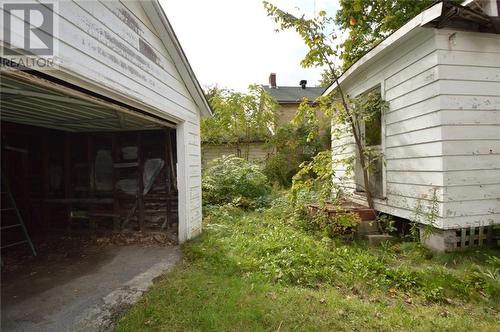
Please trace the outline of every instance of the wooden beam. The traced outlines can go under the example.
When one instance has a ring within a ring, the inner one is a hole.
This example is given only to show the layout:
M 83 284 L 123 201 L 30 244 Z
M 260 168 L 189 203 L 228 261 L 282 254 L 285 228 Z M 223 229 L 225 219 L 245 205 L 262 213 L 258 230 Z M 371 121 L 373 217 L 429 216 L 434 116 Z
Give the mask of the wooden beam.
M 58 102 L 62 102 L 72 104 L 88 106 L 96 106 L 89 102 L 79 99 L 66 96 L 56 95 L 50 94 L 43 92 L 39 92 L 10 88 L 6 87 L 2 87 L 2 98 L 6 93 L 9 98 L 17 97 L 25 99 L 26 98 L 37 98 L 49 100 Z
M 42 173 L 42 186 L 41 190 L 42 196 L 41 220 L 43 230 L 46 231 L 48 227 L 48 207 L 45 201 L 47 200 L 49 192 L 49 169 L 50 155 L 48 139 L 48 135 L 41 134 L 41 157 L 42 163 L 41 167 Z
M 169 163 L 170 155 L 170 151 L 171 147 L 169 143 L 170 134 L 168 130 L 164 130 L 165 137 L 164 144 L 165 160 L 164 171 L 166 182 L 165 180 L 167 194 L 165 208 L 165 219 L 162 225 L 162 229 L 170 226 L 169 223 L 170 204 L 169 197 L 171 193 L 172 189 L 172 184 L 173 178 L 170 174 L 170 161 Z
M 134 117 L 143 119 L 165 127 L 175 128 L 176 124 L 169 119 L 161 119 L 157 114 L 148 115 L 141 113 L 137 110 L 122 106 L 111 102 L 68 87 L 61 85 L 40 77 L 31 74 L 24 71 L 16 70 L 7 70 L 2 72 L 3 75 L 11 79 L 15 79 L 47 89 L 47 92 L 53 91 L 57 93 L 60 93 L 72 98 L 77 98 L 87 102 L 108 108 Z M 163 114 L 167 115 L 164 111 Z
M 116 118 L 117 116 L 120 126 L 120 128 L 123 129 L 126 127 L 123 113 L 120 112 L 115 110 Z
M 166 137 L 165 135 L 166 140 L 165 142 L 166 146 L 166 150 L 168 154 L 166 157 L 165 163 L 165 167 L 170 169 L 171 189 L 172 187 L 175 191 L 177 189 L 177 185 L 176 170 L 174 160 L 173 146 L 171 137 L 171 133 L 170 130 L 166 130 Z

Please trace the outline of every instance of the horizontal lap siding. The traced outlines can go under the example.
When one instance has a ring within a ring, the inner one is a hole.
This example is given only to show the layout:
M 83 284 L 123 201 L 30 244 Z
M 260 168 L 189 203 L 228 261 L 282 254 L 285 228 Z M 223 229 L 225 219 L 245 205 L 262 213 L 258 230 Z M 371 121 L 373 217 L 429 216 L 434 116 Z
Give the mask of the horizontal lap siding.
M 439 208 L 438 227 L 449 228 L 477 223 L 500 223 L 500 64 L 500 38 L 496 35 L 460 32 L 426 29 L 414 36 L 372 64 L 369 68 L 346 79 L 344 89 L 350 96 L 355 96 L 377 85 L 381 85 L 384 98 L 389 104 L 389 109 L 383 116 L 384 129 L 383 146 L 386 164 L 384 176 L 386 199 L 376 199 L 376 209 L 406 218 L 410 218 L 418 203 L 429 208 L 435 191 Z M 337 152 L 344 143 L 333 139 L 334 158 L 339 159 L 349 154 Z M 337 166 L 337 174 L 341 177 L 345 172 L 345 167 Z
M 430 209 L 432 196 L 435 190 L 438 201 L 439 217 L 444 215 L 442 204 L 444 188 L 442 150 L 441 116 L 439 112 L 441 107 L 439 98 L 438 63 L 433 30 L 425 29 L 411 39 L 406 41 L 377 61 L 362 73 L 351 79 L 347 87 L 349 94 L 354 96 L 380 84 L 384 99 L 389 103 L 389 109 L 383 116 L 384 129 L 383 146 L 385 161 L 385 200 L 375 200 L 376 209 L 405 218 L 410 218 L 417 205 L 421 204 L 424 209 Z M 440 217 L 438 223 L 443 222 Z
M 347 173 L 347 165 L 345 165 L 345 160 L 352 157 L 355 152 L 355 147 L 353 138 L 351 136 L 335 137 L 332 136 L 332 161 L 334 169 L 334 179 L 333 177 L 334 184 L 338 186 L 343 190 L 347 192 L 353 192 L 355 189 L 354 178 L 352 173 L 350 174 Z
M 436 37 L 438 47 L 440 87 L 442 98 L 443 143 L 445 176 L 444 208 L 448 229 L 454 226 L 481 225 L 500 222 L 500 50 L 500 36 L 487 34 L 439 31 Z
M 64 72 L 81 77 L 93 84 L 132 99 L 147 106 L 173 120 L 187 120 L 196 121 L 197 108 L 176 67 L 156 31 L 152 31 L 150 21 L 147 25 L 142 22 L 147 18 L 144 11 L 132 10 L 120 1 L 61 1 L 59 5 L 59 53 L 61 60 L 60 68 Z

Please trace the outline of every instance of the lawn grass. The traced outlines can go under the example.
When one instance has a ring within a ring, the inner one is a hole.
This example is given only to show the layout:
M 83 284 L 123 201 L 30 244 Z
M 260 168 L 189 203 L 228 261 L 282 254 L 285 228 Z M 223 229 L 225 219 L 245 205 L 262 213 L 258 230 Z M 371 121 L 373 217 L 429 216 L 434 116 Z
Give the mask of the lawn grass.
M 142 300 L 120 318 L 116 327 L 116 331 L 333 331 L 342 330 L 486 331 L 499 331 L 500 289 L 498 271 L 498 252 L 486 250 L 449 254 L 434 254 L 413 243 L 402 243 L 369 249 L 363 242 L 347 244 L 304 231 L 291 217 L 286 208 L 286 201 L 265 210 L 249 212 L 229 207 L 213 209 L 205 219 L 205 230 L 203 235 L 183 246 L 185 261 L 173 271 L 161 278 Z

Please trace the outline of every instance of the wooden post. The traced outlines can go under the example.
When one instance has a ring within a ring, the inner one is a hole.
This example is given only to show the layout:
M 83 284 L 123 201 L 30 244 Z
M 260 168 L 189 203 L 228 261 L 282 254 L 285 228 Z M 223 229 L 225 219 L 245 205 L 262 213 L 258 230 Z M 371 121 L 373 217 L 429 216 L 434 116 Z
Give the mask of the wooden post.
M 69 200 L 72 196 L 72 176 L 71 153 L 71 140 L 70 133 L 66 132 L 64 135 L 63 161 L 64 191 L 64 198 Z M 67 229 L 70 231 L 72 218 L 71 215 L 72 208 L 72 204 L 67 204 Z
M 95 165 L 94 161 L 95 155 L 94 156 L 93 138 L 91 134 L 87 134 L 87 160 L 88 164 L 89 182 L 89 189 L 88 194 L 89 198 L 93 198 L 95 195 Z
M 87 134 L 87 157 L 88 167 L 89 183 L 88 198 L 95 198 L 95 165 L 94 158 L 95 158 L 93 142 L 93 138 L 91 134 Z M 92 206 L 90 203 L 88 210 L 89 216 L 89 221 L 90 227 L 94 232 L 96 229 L 95 219 L 90 216 L 92 212 Z
M 49 173 L 49 165 L 50 159 L 48 143 L 48 138 L 46 133 L 42 133 L 41 145 L 42 145 L 41 149 L 42 171 L 42 186 L 41 190 L 42 196 L 42 206 L 41 211 L 42 227 L 44 231 L 47 231 L 49 225 L 48 212 L 48 205 L 47 201 L 49 192 L 49 183 L 50 185 L 49 178 L 50 174 Z
M 167 195 L 165 198 L 165 219 L 163 223 L 162 228 L 170 228 L 169 221 L 169 213 L 171 209 L 170 204 L 170 197 L 172 189 L 173 174 L 171 177 L 170 170 L 170 164 L 174 162 L 171 159 L 171 151 L 172 147 L 170 143 L 170 133 L 168 129 L 165 132 L 165 141 L 164 139 L 165 147 L 165 159 L 164 172 L 166 180 L 166 191 Z
M 474 247 L 475 245 L 474 241 L 475 239 L 475 227 L 472 226 L 471 228 L 470 226 L 469 247 Z
M 144 196 L 143 198 L 144 186 L 143 176 L 144 168 L 144 155 L 142 138 L 142 134 L 138 131 L 137 138 L 137 155 L 138 159 L 137 176 L 137 181 L 138 185 L 137 192 L 138 214 L 138 221 L 140 230 L 142 231 L 144 227 Z
M 119 162 L 119 154 L 120 152 L 118 144 L 118 133 L 112 133 L 112 153 L 113 171 L 112 175 L 113 195 L 113 215 L 114 213 L 113 222 L 113 228 L 116 232 L 120 227 L 120 217 L 116 217 L 120 212 L 120 207 L 118 193 L 117 189 L 118 175 L 118 169 L 114 167 L 114 164 Z
M 171 134 L 169 129 L 167 129 L 166 132 L 166 139 L 165 143 L 166 147 L 165 166 L 166 168 L 170 169 L 170 183 L 169 194 L 171 190 L 173 187 L 174 191 L 177 187 L 176 178 L 176 173 L 174 161 L 173 147 L 172 144 Z

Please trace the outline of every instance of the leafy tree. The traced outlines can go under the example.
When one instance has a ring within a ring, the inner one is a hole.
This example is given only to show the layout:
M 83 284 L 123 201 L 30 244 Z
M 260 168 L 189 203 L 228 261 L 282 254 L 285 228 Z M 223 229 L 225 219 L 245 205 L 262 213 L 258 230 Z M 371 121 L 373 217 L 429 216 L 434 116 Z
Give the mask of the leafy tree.
M 258 140 L 268 140 L 275 130 L 277 121 L 276 110 L 277 105 L 273 98 L 268 94 L 259 85 L 251 85 L 246 93 L 236 92 L 231 90 L 214 87 L 207 90 L 206 94 L 213 109 L 213 117 L 202 119 L 201 126 L 201 134 L 203 142 L 219 144 L 226 144 L 235 145 L 239 151 L 242 145 Z
M 277 126 L 276 134 L 270 138 L 269 143 L 274 149 L 275 153 L 267 159 L 264 171 L 271 181 L 285 187 L 289 187 L 292 183 L 293 176 L 299 171 L 301 164 L 312 160 L 315 155 L 321 151 L 328 148 L 331 144 L 330 128 L 331 124 L 331 119 L 325 116 L 321 116 L 321 112 L 318 112 L 318 103 L 312 103 L 305 97 L 300 104 L 292 120 L 288 123 Z
M 366 152 L 362 135 L 362 128 L 368 112 L 373 113 L 365 108 L 352 105 L 352 101 L 344 92 L 339 83 L 339 77 L 338 58 L 343 56 L 338 49 L 333 46 L 337 37 L 335 32 L 332 28 L 333 18 L 327 16 L 325 11 L 320 11 L 317 17 L 307 18 L 304 15 L 297 17 L 280 9 L 274 5 L 264 1 L 264 6 L 269 16 L 273 18 L 278 25 L 280 30 L 293 29 L 299 34 L 309 50 L 301 62 L 302 67 L 326 67 L 329 75 L 333 80 L 336 85 L 336 98 L 327 97 L 321 98 L 319 102 L 324 113 L 333 117 L 336 128 L 342 129 L 347 133 L 353 136 L 356 148 L 359 156 L 358 160 L 362 170 L 364 186 L 368 205 L 373 208 L 373 199 L 369 183 L 368 172 L 370 154 Z
M 342 43 L 343 51 L 339 58 L 343 61 L 343 69 L 346 69 L 382 40 L 434 2 L 434 0 L 340 0 L 340 10 L 336 13 L 335 21 L 342 29 L 349 32 L 346 40 Z

